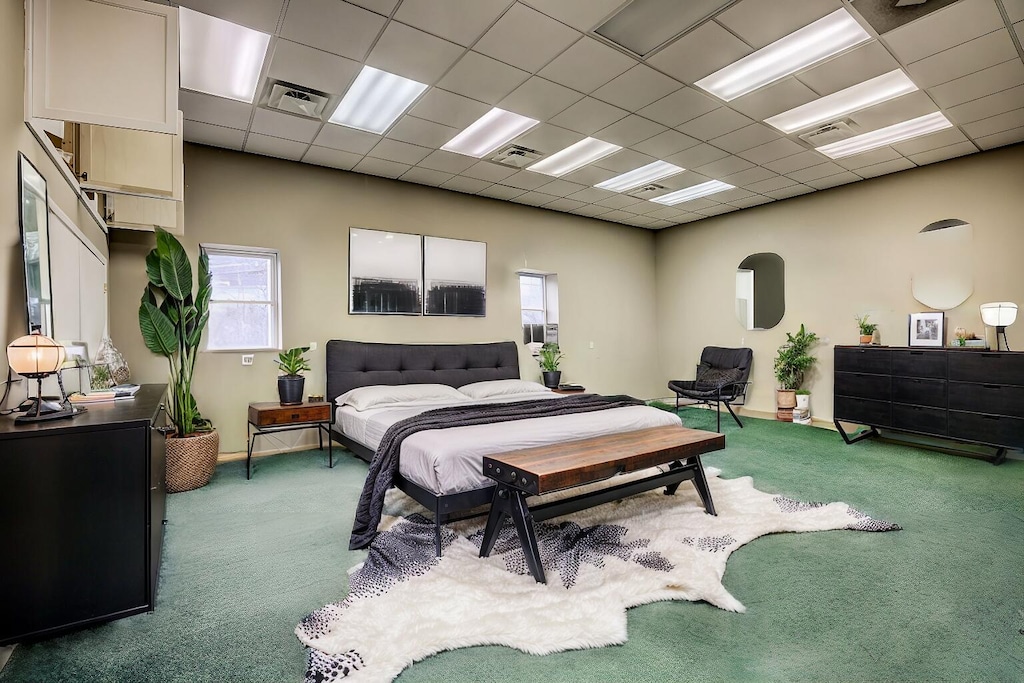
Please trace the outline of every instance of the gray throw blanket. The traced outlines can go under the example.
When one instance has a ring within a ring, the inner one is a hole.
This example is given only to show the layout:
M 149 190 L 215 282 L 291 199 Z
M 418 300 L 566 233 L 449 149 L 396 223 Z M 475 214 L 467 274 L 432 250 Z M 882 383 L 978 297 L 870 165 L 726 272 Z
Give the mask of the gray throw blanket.
M 642 401 L 628 396 L 605 396 L 586 394 L 558 399 L 538 399 L 496 404 L 455 406 L 431 410 L 395 423 L 386 432 L 371 462 L 357 508 L 349 548 L 353 550 L 368 546 L 376 534 L 382 514 L 385 494 L 392 485 L 399 468 L 399 457 L 402 441 L 419 431 L 485 424 L 597 411 L 646 404 Z

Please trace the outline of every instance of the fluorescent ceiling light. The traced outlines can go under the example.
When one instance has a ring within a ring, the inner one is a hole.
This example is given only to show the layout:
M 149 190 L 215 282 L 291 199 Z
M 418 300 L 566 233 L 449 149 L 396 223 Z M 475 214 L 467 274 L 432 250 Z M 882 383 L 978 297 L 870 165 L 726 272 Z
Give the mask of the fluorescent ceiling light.
M 445 144 L 441 149 L 473 157 L 480 158 L 537 125 L 539 121 L 497 108 L 493 108 Z
M 769 118 L 764 121 L 787 134 L 806 128 L 829 122 L 846 115 L 918 90 L 918 88 L 900 68 Z
M 929 114 L 816 148 L 817 151 L 833 159 L 843 158 L 932 133 L 952 127 L 952 123 L 939 111 Z
M 253 101 L 257 84 L 271 36 L 267 34 L 181 7 L 179 11 L 180 33 L 180 84 L 182 88 L 249 103 Z
M 528 167 L 527 170 L 554 176 L 561 176 L 608 156 L 622 149 L 622 147 L 593 138 L 588 137 Z
M 390 127 L 428 86 L 424 84 L 368 66 L 364 66 L 329 120 L 333 123 L 380 135 Z
M 734 188 L 734 186 L 717 180 L 713 180 L 650 199 L 654 202 L 667 205 L 673 205 L 685 202 Z
M 838 9 L 830 14 L 782 38 L 696 82 L 696 85 L 726 101 L 730 101 L 823 60 L 840 52 L 872 38 L 845 9 Z
M 642 185 L 675 175 L 684 171 L 685 169 L 670 163 L 659 160 L 615 177 L 594 186 L 595 187 L 616 192 L 623 192 L 638 187 Z

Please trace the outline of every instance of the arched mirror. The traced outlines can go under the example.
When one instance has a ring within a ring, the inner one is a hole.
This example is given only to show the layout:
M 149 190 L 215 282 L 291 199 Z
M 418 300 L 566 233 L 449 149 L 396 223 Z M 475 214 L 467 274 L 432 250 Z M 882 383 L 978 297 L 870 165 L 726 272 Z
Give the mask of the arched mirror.
M 739 321 L 747 330 L 770 329 L 780 322 L 785 312 L 785 262 L 779 255 L 774 253 L 758 253 L 746 257 L 739 265 L 736 275 L 736 314 Z
M 959 219 L 945 219 L 928 225 L 915 235 L 914 244 L 915 257 L 912 275 L 912 294 L 917 301 L 930 308 L 937 310 L 949 310 L 959 306 L 973 294 L 973 228 L 971 224 Z

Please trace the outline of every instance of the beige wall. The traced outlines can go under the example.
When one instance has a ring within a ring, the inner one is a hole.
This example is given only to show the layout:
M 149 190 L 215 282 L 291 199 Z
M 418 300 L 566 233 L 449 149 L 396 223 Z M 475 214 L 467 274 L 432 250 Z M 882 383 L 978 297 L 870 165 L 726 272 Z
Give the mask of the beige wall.
M 812 390 L 812 412 L 817 418 L 832 419 L 832 345 L 858 343 L 858 331 L 853 316 L 867 312 L 880 326 L 882 344 L 907 345 L 907 314 L 929 309 L 912 299 L 910 276 L 912 263 L 928 257 L 915 252 L 914 236 L 922 227 L 939 219 L 958 218 L 974 224 L 974 251 L 963 255 L 964 267 L 974 268 L 974 293 L 965 303 L 946 313 L 948 331 L 959 325 L 980 334 L 984 331 L 978 307 L 983 302 L 1008 300 L 1024 304 L 1024 222 L 1024 145 L 1016 145 L 765 205 L 661 231 L 656 236 L 658 333 L 662 375 L 683 378 L 691 377 L 704 345 L 749 346 L 754 350 L 753 391 L 749 404 L 754 410 L 773 411 L 775 382 L 772 365 L 777 347 L 803 323 L 825 340 L 816 347 L 818 365 L 805 386 Z M 763 251 L 777 252 L 786 261 L 786 313 L 778 327 L 765 331 L 745 331 L 734 316 L 734 272 L 744 256 Z M 1008 328 L 1011 348 L 1024 349 L 1024 324 Z
M 657 365 L 654 296 L 654 235 L 647 231 L 576 216 L 384 179 L 189 144 L 185 153 L 186 187 L 185 246 L 195 259 L 199 242 L 268 247 L 281 250 L 284 346 L 289 347 L 316 341 L 321 347 L 311 354 L 314 370 L 307 375 L 307 390 L 324 390 L 324 341 L 334 338 L 395 342 L 480 342 L 521 338 L 517 270 L 524 266 L 558 273 L 560 298 L 560 340 L 564 351 L 563 380 L 582 383 L 599 392 L 654 396 L 661 393 L 662 375 Z M 354 316 L 347 315 L 347 245 L 349 225 L 484 241 L 488 244 L 487 317 L 481 318 Z M 269 353 L 257 353 L 254 367 L 242 367 L 240 353 L 204 353 L 198 359 L 195 392 L 201 411 L 219 427 L 225 453 L 244 449 L 247 405 L 249 401 L 276 400 L 276 368 Z M 111 249 L 110 280 L 111 335 L 127 359 L 137 380 L 162 382 L 166 373 L 164 360 L 149 353 L 143 346 L 137 323 L 137 304 L 145 283 L 144 258 L 150 244 L 114 244 Z M 537 364 L 528 354 L 520 355 L 523 378 L 540 379 Z

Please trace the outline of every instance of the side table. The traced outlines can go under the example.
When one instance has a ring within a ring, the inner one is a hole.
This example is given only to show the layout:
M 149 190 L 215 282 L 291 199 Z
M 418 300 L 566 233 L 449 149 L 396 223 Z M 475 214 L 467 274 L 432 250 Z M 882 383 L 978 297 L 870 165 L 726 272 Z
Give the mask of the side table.
M 569 389 L 558 388 L 552 389 L 553 393 L 565 395 L 581 394 L 586 392 L 585 388 L 581 386 L 582 387 L 577 388 Z
M 278 402 L 254 402 L 249 404 L 247 434 L 248 444 L 246 466 L 247 480 L 251 478 L 251 460 L 256 437 L 260 435 L 313 428 L 317 429 L 319 441 L 319 449 L 323 451 L 323 435 L 325 431 L 328 437 L 329 467 L 333 468 L 333 452 L 330 428 L 332 421 L 331 404 L 326 402 L 306 402 L 296 405 L 283 405 Z

